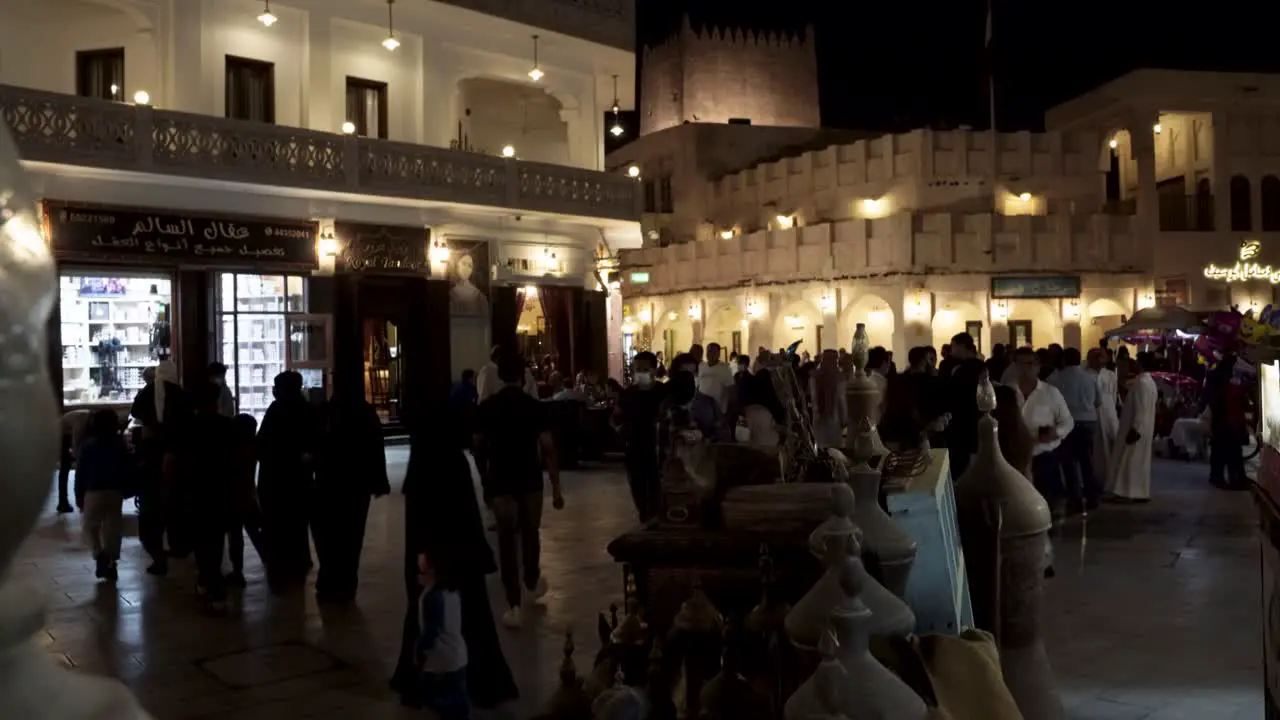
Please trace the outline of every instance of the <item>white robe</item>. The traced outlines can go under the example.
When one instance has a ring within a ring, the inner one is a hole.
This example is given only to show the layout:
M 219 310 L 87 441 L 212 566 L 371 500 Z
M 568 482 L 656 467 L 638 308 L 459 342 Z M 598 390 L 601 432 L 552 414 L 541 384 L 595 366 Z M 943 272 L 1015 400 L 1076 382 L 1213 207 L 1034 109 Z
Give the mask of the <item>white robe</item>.
M 1155 413 L 1158 391 L 1150 374 L 1145 372 L 1132 380 L 1119 420 L 1113 455 L 1108 475 L 1107 492 L 1121 497 L 1144 500 L 1150 498 L 1150 487 Z M 1140 434 L 1140 438 L 1133 444 L 1127 444 L 1125 440 L 1131 428 Z
M 1104 473 L 1109 468 L 1117 437 L 1119 422 L 1117 411 L 1118 380 L 1115 372 L 1106 368 L 1102 368 L 1097 372 L 1098 406 L 1097 410 L 1098 422 L 1098 430 L 1095 434 L 1094 468 Z

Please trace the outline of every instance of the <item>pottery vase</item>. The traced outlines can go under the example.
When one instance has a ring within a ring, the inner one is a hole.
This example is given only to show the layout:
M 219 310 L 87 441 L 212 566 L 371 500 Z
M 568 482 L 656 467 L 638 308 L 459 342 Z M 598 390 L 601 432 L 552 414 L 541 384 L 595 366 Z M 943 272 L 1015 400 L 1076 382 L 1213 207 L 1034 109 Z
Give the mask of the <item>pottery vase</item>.
M 840 604 L 844 596 L 840 583 L 844 560 L 850 557 L 857 558 L 860 548 L 854 534 L 843 536 L 828 536 L 824 542 L 824 573 L 787 614 L 784 624 L 792 645 L 807 650 L 815 650 L 827 627 L 831 611 Z M 915 615 L 902 600 L 886 589 L 866 572 L 859 559 L 858 566 L 864 576 L 862 597 L 864 604 L 873 612 L 868 626 L 873 635 L 903 636 L 913 632 L 915 625 Z
M 871 655 L 869 648 L 872 613 L 860 598 L 864 582 L 869 578 L 857 557 L 845 557 L 838 570 L 841 598 L 829 616 L 829 627 L 836 640 L 835 658 L 846 675 L 842 692 L 835 698 L 827 687 L 820 693 L 818 672 L 805 681 L 787 702 L 784 713 L 786 720 L 806 720 L 831 715 L 828 705 L 835 701 L 848 720 L 922 720 L 927 717 L 928 709 L 919 695 Z M 831 674 L 829 666 L 823 673 Z
M 30 720 L 138 720 L 149 717 L 125 686 L 116 681 L 66 670 L 30 639 L 40 632 L 44 621 L 42 593 L 19 582 L 11 571 L 15 555 L 36 522 L 50 490 L 50 474 L 60 441 L 58 416 L 48 372 L 46 327 L 57 289 L 57 280 L 34 196 L 29 192 L 17 151 L 6 127 L 0 122 L 0 244 L 0 361 L 0 406 L 9 410 L 0 421 L 0 455 L 5 458 L 5 479 L 0 488 L 0 717 Z
M 852 445 L 852 466 L 841 469 L 840 474 L 850 486 L 855 503 L 852 520 L 862 533 L 860 540 L 863 551 L 872 554 L 877 560 L 884 586 L 900 598 L 904 598 L 907 584 L 917 551 L 917 542 L 898 526 L 878 502 L 883 474 L 870 466 L 872 440 L 868 422 L 864 419 Z
M 966 546 L 966 563 L 975 569 L 973 577 L 997 577 L 999 628 L 983 628 L 997 635 L 1005 681 L 1025 718 L 1060 720 L 1064 714 L 1042 638 L 1041 618 L 1046 550 L 1051 520 L 1047 503 L 1026 477 L 1007 462 L 999 448 L 997 422 L 987 414 L 978 421 L 978 452 L 965 474 L 956 481 L 955 491 L 961 538 L 989 533 L 989 527 L 974 527 L 999 510 L 999 568 L 991 567 L 998 560 L 990 554 L 982 555 Z M 994 392 L 988 378 L 984 377 L 978 388 L 978 408 L 986 414 L 995 407 Z M 974 587 L 975 598 L 981 597 L 985 589 Z

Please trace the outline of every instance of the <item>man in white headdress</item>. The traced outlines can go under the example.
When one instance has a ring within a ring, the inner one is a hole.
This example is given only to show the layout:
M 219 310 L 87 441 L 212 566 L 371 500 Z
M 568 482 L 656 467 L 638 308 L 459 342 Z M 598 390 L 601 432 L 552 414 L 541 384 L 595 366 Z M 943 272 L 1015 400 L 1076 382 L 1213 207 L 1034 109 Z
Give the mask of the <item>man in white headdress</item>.
M 1158 391 L 1148 369 L 1151 355 L 1139 352 L 1132 366 L 1137 374 L 1131 383 L 1122 408 L 1106 489 L 1113 500 L 1123 502 L 1144 502 L 1150 500 L 1150 484 L 1155 414 Z

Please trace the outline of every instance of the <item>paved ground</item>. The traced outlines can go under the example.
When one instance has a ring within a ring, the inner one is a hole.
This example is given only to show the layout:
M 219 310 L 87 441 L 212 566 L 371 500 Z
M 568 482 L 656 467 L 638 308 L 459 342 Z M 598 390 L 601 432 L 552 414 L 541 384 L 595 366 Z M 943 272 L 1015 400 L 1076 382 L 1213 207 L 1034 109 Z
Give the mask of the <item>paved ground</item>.
M 39 642 L 73 668 L 122 678 L 159 720 L 198 718 L 418 718 L 397 707 L 384 683 L 397 651 L 403 609 L 400 574 L 401 499 L 394 495 L 374 503 L 365 547 L 359 608 L 337 613 L 319 610 L 308 593 L 278 599 L 267 594 L 256 559 L 250 561 L 250 585 L 232 618 L 213 620 L 198 615 L 191 597 L 193 575 L 185 568 L 160 581 L 144 574 L 145 557 L 133 536 L 127 539 L 120 580 L 114 588 L 94 582 L 90 560 L 78 542 L 79 519 L 47 514 L 19 557 L 17 574 L 48 592 L 51 612 Z M 1147 507 L 1108 508 L 1064 530 L 1058 544 L 1057 576 L 1048 591 L 1047 642 L 1072 720 L 1261 720 L 1260 594 L 1257 550 L 1248 495 L 1213 492 L 1202 483 L 1204 466 L 1156 460 L 1156 499 Z M 517 706 L 493 717 L 527 718 L 552 688 L 565 626 L 576 622 L 582 638 L 593 638 L 594 615 L 621 596 L 620 573 L 603 549 L 607 541 L 625 529 L 631 518 L 628 496 L 618 470 L 566 474 L 567 509 L 549 518 L 544 531 L 545 571 L 551 585 L 544 612 L 517 635 L 504 630 L 507 654 L 526 697 Z M 403 477 L 406 450 L 389 449 L 393 478 Z M 583 666 L 596 649 L 588 639 L 579 654 Z

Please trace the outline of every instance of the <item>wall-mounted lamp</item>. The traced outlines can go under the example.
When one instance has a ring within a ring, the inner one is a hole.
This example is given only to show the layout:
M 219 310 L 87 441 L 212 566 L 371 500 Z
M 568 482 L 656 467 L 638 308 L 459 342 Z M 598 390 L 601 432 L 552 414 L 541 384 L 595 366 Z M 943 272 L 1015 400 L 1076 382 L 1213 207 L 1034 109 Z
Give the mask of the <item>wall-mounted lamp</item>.
M 341 129 L 344 134 L 354 134 L 356 131 L 356 125 L 350 121 L 346 121 L 341 124 Z
M 144 106 L 149 105 L 151 99 L 149 93 L 144 90 L 139 90 L 134 93 L 133 98 L 135 104 Z
M 442 265 L 447 264 L 450 256 L 450 252 L 446 243 L 441 240 L 433 240 L 429 249 L 429 260 L 431 264 Z
M 1062 312 L 1064 321 L 1071 321 L 1078 322 L 1081 317 L 1081 310 L 1079 300 L 1075 298 L 1069 298 L 1063 300 Z
M 513 158 L 516 153 L 514 146 L 508 144 L 501 149 L 501 153 L 504 158 Z
M 821 311 L 826 314 L 834 313 L 836 308 L 836 299 L 833 293 L 828 292 L 823 294 L 819 299 L 818 305 Z
M 316 245 L 319 273 L 324 274 L 332 274 L 335 270 L 336 260 L 340 250 L 339 243 L 331 227 L 322 230 L 317 238 Z
M 628 176 L 632 178 L 638 178 L 641 172 L 639 167 L 636 165 L 632 165 L 628 167 L 627 172 Z
M 1010 310 L 1008 300 L 994 300 L 991 304 L 990 312 L 993 322 L 1002 322 L 1007 321 L 1010 315 Z
M 640 310 L 637 316 L 640 323 L 645 324 L 649 324 L 652 318 L 651 311 L 647 308 Z
M 732 239 L 736 234 L 733 229 L 726 229 L 721 231 L 720 232 L 720 237 L 725 240 Z
M 1137 310 L 1147 309 L 1156 306 L 1154 292 L 1147 290 L 1145 291 L 1140 291 L 1135 303 Z
M 525 295 L 526 299 L 536 297 L 538 293 L 538 287 L 531 285 L 525 286 L 523 290 Z
M 690 304 L 688 311 L 688 317 L 693 321 L 697 321 L 701 320 L 702 314 L 701 304 L 695 302 Z
M 867 198 L 860 201 L 861 213 L 868 218 L 878 218 L 884 215 L 887 204 L 884 200 L 877 198 Z
M 746 314 L 751 318 L 761 318 L 764 314 L 764 308 L 760 302 L 753 298 L 746 301 Z
M 1160 134 L 1162 131 L 1162 126 L 1159 122 L 1153 125 L 1153 132 L 1156 134 Z
M 789 329 L 798 330 L 805 328 L 805 320 L 802 316 L 794 315 L 789 315 L 784 318 L 784 322 Z
M 1029 202 L 1032 198 L 1031 193 L 1027 192 L 1023 192 L 1018 195 L 1018 199 L 1024 202 Z
M 1118 146 L 1118 140 L 1113 136 L 1108 142 L 1108 146 L 1112 149 L 1116 149 Z
M 672 310 L 667 313 L 668 320 L 673 321 L 677 320 L 679 317 L 679 312 L 675 310 Z
M 794 225 L 794 216 L 778 214 L 775 219 L 779 229 L 791 229 Z
M 916 293 L 908 302 L 905 308 L 906 319 L 911 320 L 920 321 L 929 319 L 930 314 L 929 309 L 929 300 L 927 296 L 922 293 Z

